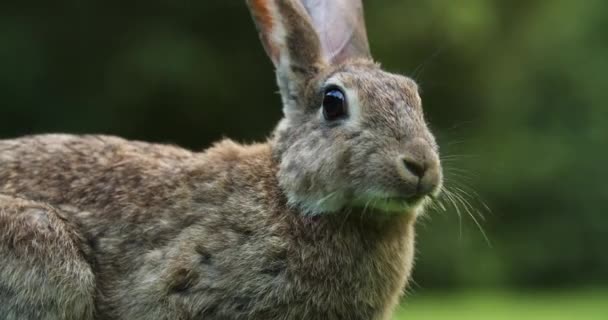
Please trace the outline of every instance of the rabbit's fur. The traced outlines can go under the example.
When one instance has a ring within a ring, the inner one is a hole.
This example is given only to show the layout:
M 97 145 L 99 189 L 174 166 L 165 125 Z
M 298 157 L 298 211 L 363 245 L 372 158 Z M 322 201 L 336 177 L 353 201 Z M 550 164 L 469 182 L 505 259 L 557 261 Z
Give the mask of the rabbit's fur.
M 382 71 L 369 56 L 364 28 L 359 24 L 345 29 L 355 31 L 345 45 L 336 48 L 324 42 L 324 29 L 312 23 L 321 2 L 300 0 L 249 0 L 249 4 L 267 50 L 276 67 L 285 115 L 266 144 L 242 145 L 226 139 L 200 154 L 175 147 L 136 142 L 105 136 L 41 135 L 0 142 L 0 319 L 388 319 L 405 286 L 412 266 L 414 233 L 413 226 L 427 199 L 441 188 L 441 173 L 436 144 L 424 121 L 416 85 L 412 80 Z M 320 112 L 322 89 L 329 83 L 343 88 L 349 100 L 349 118 L 328 123 Z M 324 4 L 347 3 L 340 12 L 354 14 L 355 20 L 345 16 L 343 21 L 361 21 L 359 1 L 346 0 Z M 426 172 L 416 180 L 403 164 L 402 154 L 423 164 Z

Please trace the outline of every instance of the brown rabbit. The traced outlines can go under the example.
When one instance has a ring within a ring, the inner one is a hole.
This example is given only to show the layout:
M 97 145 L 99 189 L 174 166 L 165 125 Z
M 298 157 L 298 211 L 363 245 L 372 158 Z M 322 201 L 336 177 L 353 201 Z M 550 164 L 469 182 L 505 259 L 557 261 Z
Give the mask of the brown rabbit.
M 248 0 L 266 50 L 274 63 L 283 103 L 284 117 L 266 144 L 241 145 L 226 139 L 200 154 L 170 146 L 134 142 L 106 136 L 43 135 L 0 141 L 0 319 L 265 319 L 389 319 L 408 280 L 412 266 L 415 219 L 441 188 L 442 176 L 436 144 L 425 123 L 416 84 L 407 78 L 382 71 L 370 56 L 360 0 Z

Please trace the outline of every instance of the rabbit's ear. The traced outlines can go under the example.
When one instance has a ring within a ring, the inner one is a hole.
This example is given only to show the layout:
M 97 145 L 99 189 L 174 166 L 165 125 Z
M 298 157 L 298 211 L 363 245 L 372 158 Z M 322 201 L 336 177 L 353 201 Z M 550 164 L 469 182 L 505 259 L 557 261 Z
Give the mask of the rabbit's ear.
M 280 72 L 289 70 L 290 73 L 301 73 L 312 74 L 318 64 L 323 63 L 319 38 L 313 27 L 310 17 L 300 0 L 246 0 L 259 32 L 264 48 L 278 70 Z
M 324 58 L 334 64 L 338 64 L 350 58 L 371 58 L 364 18 L 363 9 L 363 5 L 361 0 L 299 0 L 303 4 L 311 18 L 313 25 L 319 36 Z

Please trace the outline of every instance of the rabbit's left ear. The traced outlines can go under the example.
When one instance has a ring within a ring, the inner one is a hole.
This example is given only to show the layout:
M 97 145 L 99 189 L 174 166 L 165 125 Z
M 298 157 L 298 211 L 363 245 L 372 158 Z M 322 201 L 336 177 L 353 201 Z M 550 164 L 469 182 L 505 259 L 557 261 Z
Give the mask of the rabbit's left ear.
M 281 76 L 285 68 L 302 73 L 310 72 L 317 66 L 324 63 L 321 50 L 321 44 L 306 10 L 300 0 L 246 0 L 251 11 L 265 49 Z
M 299 0 L 303 5 L 311 18 L 313 26 L 319 37 L 321 44 L 323 55 L 326 60 L 334 64 L 338 64 L 350 58 L 366 58 L 371 59 L 371 57 L 365 24 L 363 10 L 363 4 L 361 0 Z

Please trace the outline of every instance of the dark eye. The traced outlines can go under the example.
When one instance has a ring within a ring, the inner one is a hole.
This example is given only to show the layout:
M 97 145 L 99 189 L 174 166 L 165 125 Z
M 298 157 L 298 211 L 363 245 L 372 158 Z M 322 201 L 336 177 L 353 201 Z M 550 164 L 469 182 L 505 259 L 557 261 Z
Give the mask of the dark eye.
M 323 101 L 323 114 L 326 120 L 331 121 L 343 118 L 347 116 L 347 103 L 345 95 L 343 91 L 335 87 L 331 87 L 325 90 Z

